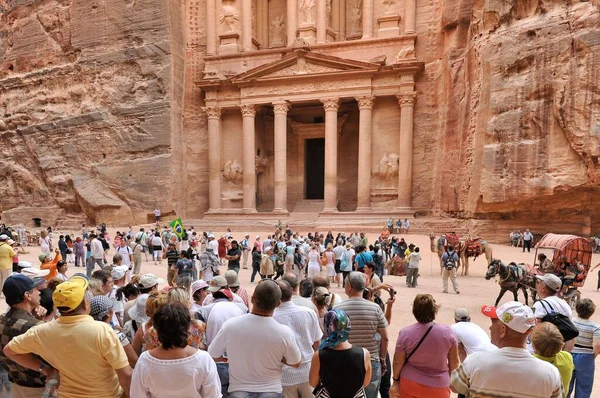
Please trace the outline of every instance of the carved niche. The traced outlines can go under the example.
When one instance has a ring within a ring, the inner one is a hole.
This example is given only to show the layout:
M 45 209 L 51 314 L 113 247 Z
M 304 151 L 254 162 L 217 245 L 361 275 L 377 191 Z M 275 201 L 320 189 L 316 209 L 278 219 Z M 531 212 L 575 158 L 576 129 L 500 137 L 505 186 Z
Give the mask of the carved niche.
M 300 25 L 313 25 L 315 20 L 315 15 L 314 17 L 315 9 L 315 0 L 300 0 L 299 6 L 300 16 Z
M 286 21 L 283 15 L 279 15 L 272 19 L 269 26 L 269 31 L 270 47 L 274 47 L 285 46 L 286 28 Z

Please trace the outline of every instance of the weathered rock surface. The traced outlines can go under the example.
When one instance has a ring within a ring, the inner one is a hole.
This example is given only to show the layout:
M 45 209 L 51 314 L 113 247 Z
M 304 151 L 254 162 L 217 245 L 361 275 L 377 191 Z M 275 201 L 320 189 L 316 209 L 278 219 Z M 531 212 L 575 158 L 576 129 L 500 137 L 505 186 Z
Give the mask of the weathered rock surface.
M 174 54 L 172 38 L 180 35 L 172 31 L 182 27 L 170 24 L 170 12 L 178 12 L 179 7 L 164 1 L 66 0 L 0 0 L 0 165 L 3 175 L 0 190 L 0 211 L 18 207 L 56 206 L 69 213 L 84 213 L 90 221 L 145 222 L 155 205 L 168 211 L 172 206 L 170 183 L 172 168 L 171 140 L 180 121 L 173 95 L 179 76 L 174 70 Z
M 69 213 L 84 213 L 92 220 L 144 222 L 155 206 L 188 217 L 200 218 L 207 209 L 207 133 L 201 93 L 193 82 L 202 75 L 205 50 L 204 1 L 114 0 L 0 0 L 0 166 L 4 172 L 0 191 L 0 211 L 25 206 L 57 206 Z M 581 220 L 589 228 L 600 227 L 600 213 L 592 200 L 600 191 L 600 0 L 418 0 L 416 57 L 426 65 L 417 82 L 418 98 L 415 113 L 413 206 L 424 214 L 526 221 L 533 217 L 547 220 L 548 228 L 560 228 L 561 219 Z

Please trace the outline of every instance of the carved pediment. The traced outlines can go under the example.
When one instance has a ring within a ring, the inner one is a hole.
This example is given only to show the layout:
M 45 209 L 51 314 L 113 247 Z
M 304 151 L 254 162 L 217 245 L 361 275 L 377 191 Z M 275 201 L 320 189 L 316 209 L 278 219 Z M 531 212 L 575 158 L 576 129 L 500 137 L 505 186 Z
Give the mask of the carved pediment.
M 279 60 L 254 68 L 236 76 L 231 79 L 234 83 L 240 83 L 252 81 L 257 81 L 299 76 L 306 75 L 323 75 L 350 72 L 374 72 L 379 69 L 380 65 L 374 63 L 352 60 L 310 52 L 305 50 L 299 50 L 284 56 Z

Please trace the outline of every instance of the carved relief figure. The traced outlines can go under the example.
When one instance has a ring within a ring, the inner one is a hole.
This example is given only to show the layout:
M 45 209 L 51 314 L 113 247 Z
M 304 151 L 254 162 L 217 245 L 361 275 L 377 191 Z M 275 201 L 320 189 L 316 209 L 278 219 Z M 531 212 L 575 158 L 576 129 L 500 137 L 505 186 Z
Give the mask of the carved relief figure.
M 236 23 L 240 20 L 239 14 L 233 6 L 227 5 L 222 6 L 222 13 L 219 19 L 220 23 L 223 24 L 227 32 L 234 32 Z
M 241 183 L 243 176 L 243 171 L 241 165 L 235 160 L 232 162 L 230 159 L 224 166 L 222 175 L 225 180 L 235 183 Z
M 332 0 L 326 0 L 326 14 L 327 26 L 332 26 Z
M 390 12 L 391 7 L 396 3 L 395 0 L 383 0 L 384 8 L 384 10 L 385 14 L 389 14 Z
M 264 172 L 268 166 L 269 159 L 267 158 L 263 158 L 262 156 L 258 155 L 256 156 L 255 157 L 255 163 L 256 173 L 257 175 Z
M 354 34 L 362 32 L 362 1 L 354 1 L 350 10 L 350 32 Z
M 391 153 L 391 154 L 383 156 L 379 163 L 379 172 L 378 174 L 381 179 L 386 180 L 390 180 L 398 176 L 399 166 L 399 157 L 396 153 Z
M 301 14 L 302 19 L 301 23 L 305 25 L 309 25 L 314 23 L 313 15 L 313 11 L 315 7 L 315 0 L 301 0 L 299 9 Z
M 271 46 L 284 45 L 285 43 L 285 18 L 280 15 L 271 20 L 270 25 L 269 36 L 271 39 Z

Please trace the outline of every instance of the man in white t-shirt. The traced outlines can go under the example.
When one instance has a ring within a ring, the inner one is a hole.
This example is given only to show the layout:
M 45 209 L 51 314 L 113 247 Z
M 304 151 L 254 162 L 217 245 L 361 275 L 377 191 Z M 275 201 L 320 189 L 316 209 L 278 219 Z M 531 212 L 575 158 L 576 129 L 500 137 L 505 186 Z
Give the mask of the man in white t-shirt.
M 214 300 L 211 304 L 200 307 L 199 313 L 206 324 L 206 345 L 209 347 L 226 320 L 246 314 L 248 309 L 244 310 L 245 306 L 237 304 L 233 302 L 233 295 L 231 291 L 227 289 L 222 289 L 211 294 Z M 221 384 L 221 391 L 224 396 L 227 396 L 229 385 L 229 364 L 225 362 L 217 362 L 217 370 Z
M 230 379 L 229 392 L 229 398 L 244 398 L 250 396 L 258 396 L 263 398 L 276 397 L 281 397 L 282 389 L 282 372 L 284 365 L 299 367 L 301 363 L 302 357 L 293 332 L 290 328 L 277 322 L 273 317 L 274 310 L 281 302 L 281 290 L 275 281 L 266 278 L 256 287 L 251 301 L 253 305 L 252 313 L 240 316 L 227 320 L 212 342 L 208 349 L 209 354 L 218 362 L 222 362 L 226 352 L 229 365 L 229 375 Z
M 208 233 L 207 236 L 208 239 L 207 248 L 209 247 L 211 248 L 213 253 L 216 255 L 218 254 L 218 242 L 215 238 L 213 233 Z
M 295 305 L 292 301 L 292 295 L 293 291 L 291 286 L 286 280 L 279 280 L 278 283 L 282 294 L 281 299 L 281 303 L 274 311 L 273 318 L 278 322 L 291 328 L 296 338 L 296 342 L 300 349 L 302 357 L 300 368 L 284 367 L 282 376 L 283 398 L 313 398 L 313 389 L 309 383 L 309 374 L 311 366 L 312 357 L 314 353 L 318 349 L 320 341 L 323 335 L 316 312 L 308 308 Z
M 129 245 L 127 244 L 128 242 L 127 240 L 124 236 L 121 240 L 120 245 L 116 250 L 116 254 L 118 254 L 122 257 L 121 265 L 126 266 L 130 269 L 133 261 L 133 251 Z
M 451 387 L 453 391 L 466 396 L 528 398 L 561 398 L 563 394 L 562 380 L 556 367 L 549 363 L 540 360 L 532 356 L 525 348 L 528 335 L 535 326 L 536 322 L 532 310 L 523 304 L 512 300 L 499 307 L 483 306 L 482 313 L 491 319 L 491 342 L 500 349 L 490 352 L 475 352 L 467 357 L 463 363 L 451 373 Z
M 489 336 L 480 326 L 472 322 L 468 310 L 465 308 L 457 308 L 455 311 L 455 324 L 451 325 L 451 328 L 455 334 L 459 343 L 458 346 L 461 362 L 469 355 L 473 353 L 482 351 L 487 352 L 497 350 L 497 347 L 492 344 Z
M 534 303 L 534 313 L 538 323 L 542 322 L 542 319 L 549 313 L 557 312 L 564 315 L 571 319 L 572 319 L 572 310 L 565 300 L 557 296 L 562 286 L 562 282 L 560 278 L 554 274 L 547 273 L 541 276 L 537 275 L 536 288 L 540 299 Z M 565 342 L 564 350 L 569 352 L 574 348 L 574 339 Z

